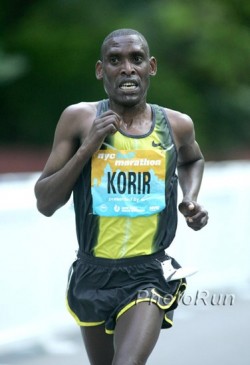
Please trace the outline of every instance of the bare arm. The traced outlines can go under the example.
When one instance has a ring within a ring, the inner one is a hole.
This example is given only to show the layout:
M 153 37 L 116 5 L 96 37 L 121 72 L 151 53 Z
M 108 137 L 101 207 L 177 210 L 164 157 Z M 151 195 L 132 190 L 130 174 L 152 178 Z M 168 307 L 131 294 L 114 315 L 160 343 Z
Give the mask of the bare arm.
M 97 151 L 106 135 L 110 133 L 114 133 L 117 129 L 117 125 L 119 118 L 116 114 L 110 111 L 95 119 L 95 108 L 72 106 L 64 111 L 58 123 L 55 133 L 54 141 L 51 153 L 43 171 L 35 186 L 35 193 L 37 200 L 37 207 L 40 212 L 46 216 L 50 216 L 58 209 L 66 203 L 70 197 L 74 186 L 84 166 L 91 157 L 95 151 Z M 83 141 L 82 142 L 79 148 L 79 141 Z
M 170 118 L 178 153 L 177 172 L 178 170 L 179 183 L 183 193 L 183 199 L 179 206 L 180 212 L 185 216 L 188 226 L 197 231 L 207 224 L 208 218 L 208 213 L 204 208 L 197 203 L 198 196 L 202 180 L 204 167 L 204 159 L 198 144 L 195 139 L 195 134 L 192 120 L 187 116 L 180 113 L 170 114 Z
M 183 201 L 197 201 L 197 199 L 201 184 L 203 175 L 204 165 L 204 159 L 197 142 L 195 140 L 194 129 L 192 121 L 188 117 L 184 116 L 185 120 L 181 123 L 179 122 L 178 130 L 177 132 L 178 158 L 177 166 L 179 181 L 183 194 Z

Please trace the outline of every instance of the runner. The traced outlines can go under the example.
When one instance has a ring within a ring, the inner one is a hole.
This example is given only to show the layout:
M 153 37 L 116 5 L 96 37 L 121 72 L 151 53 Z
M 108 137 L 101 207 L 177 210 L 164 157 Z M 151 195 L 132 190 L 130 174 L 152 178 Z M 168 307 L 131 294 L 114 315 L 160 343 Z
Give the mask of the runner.
M 172 326 L 173 310 L 178 306 L 178 297 L 185 289 L 186 279 L 175 271 L 181 268 L 174 258 L 170 258 L 165 251 L 174 239 L 177 225 L 177 180 L 184 194 L 179 209 L 191 229 L 198 230 L 207 225 L 208 213 L 196 202 L 203 175 L 204 159 L 195 138 L 193 123 L 190 117 L 179 112 L 146 102 L 151 77 L 155 76 L 157 71 L 157 60 L 150 55 L 148 44 L 143 35 L 133 29 L 119 29 L 106 36 L 101 48 L 101 58 L 96 65 L 96 78 L 102 80 L 108 99 L 95 102 L 83 102 L 70 106 L 62 113 L 55 132 L 53 148 L 43 172 L 35 187 L 38 210 L 46 216 L 50 216 L 68 201 L 73 191 L 77 234 L 79 246 L 78 257 L 70 269 L 67 294 L 68 308 L 80 327 L 91 365 L 114 365 L 145 364 L 157 341 L 161 329 Z

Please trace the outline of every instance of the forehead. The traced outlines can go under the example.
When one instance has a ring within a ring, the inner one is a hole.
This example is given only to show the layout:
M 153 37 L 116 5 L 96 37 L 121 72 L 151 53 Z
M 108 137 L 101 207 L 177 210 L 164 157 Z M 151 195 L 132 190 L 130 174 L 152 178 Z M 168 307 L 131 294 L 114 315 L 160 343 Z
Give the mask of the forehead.
M 111 53 L 124 52 L 141 52 L 148 53 L 148 49 L 146 44 L 145 43 L 145 42 L 140 36 L 136 35 L 127 35 L 125 36 L 118 36 L 110 38 L 104 45 L 103 50 L 103 56 L 105 56 Z

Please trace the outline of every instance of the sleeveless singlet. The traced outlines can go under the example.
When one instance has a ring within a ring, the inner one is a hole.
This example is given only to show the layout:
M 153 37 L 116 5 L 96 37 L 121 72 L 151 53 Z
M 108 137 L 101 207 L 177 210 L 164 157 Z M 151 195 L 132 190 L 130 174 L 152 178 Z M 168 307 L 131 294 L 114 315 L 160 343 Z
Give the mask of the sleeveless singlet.
M 151 254 L 167 248 L 171 243 L 175 235 L 177 223 L 177 183 L 176 168 L 177 154 L 169 122 L 164 109 L 156 105 L 150 105 L 152 112 L 152 125 L 150 131 L 143 135 L 129 135 L 122 131 L 118 131 L 113 135 L 108 136 L 104 141 L 99 151 L 96 152 L 85 166 L 74 187 L 73 194 L 76 219 L 76 227 L 79 246 L 79 251 L 98 257 L 117 259 Z M 109 109 L 109 100 L 103 100 L 98 105 L 97 116 Z

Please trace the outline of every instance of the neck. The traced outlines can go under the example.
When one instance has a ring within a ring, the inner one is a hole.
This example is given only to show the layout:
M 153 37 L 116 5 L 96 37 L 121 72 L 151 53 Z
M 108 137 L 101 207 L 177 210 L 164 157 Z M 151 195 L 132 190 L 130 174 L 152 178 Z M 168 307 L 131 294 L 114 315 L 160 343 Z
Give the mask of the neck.
M 121 121 L 119 129 L 124 132 L 134 135 L 143 135 L 149 132 L 152 124 L 152 120 L 151 109 L 149 105 L 145 103 L 138 105 L 132 106 L 132 107 L 117 105 L 111 102 L 110 103 L 110 108 L 117 113 L 121 117 Z
M 122 120 L 124 125 L 128 128 L 132 127 L 130 126 L 135 126 L 145 122 L 146 120 L 151 119 L 151 115 L 149 106 L 144 102 L 140 104 L 137 104 L 133 106 L 127 106 L 119 105 L 110 100 L 110 109 L 117 113 L 121 118 Z

